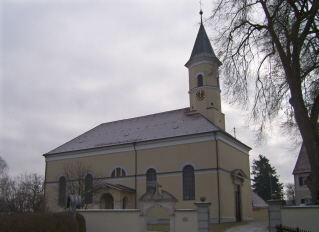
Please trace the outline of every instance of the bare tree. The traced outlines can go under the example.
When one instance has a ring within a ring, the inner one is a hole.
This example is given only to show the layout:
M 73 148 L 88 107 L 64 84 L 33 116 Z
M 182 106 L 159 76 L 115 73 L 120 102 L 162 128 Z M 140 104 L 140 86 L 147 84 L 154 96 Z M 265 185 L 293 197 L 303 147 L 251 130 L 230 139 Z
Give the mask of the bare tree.
M 14 183 L 10 177 L 9 176 L 5 176 L 7 177 L 1 179 L 1 187 L 0 206 L 0 214 L 8 214 L 14 212 L 16 212 L 16 208 L 12 202 L 13 195 Z
M 44 210 L 44 180 L 43 176 L 35 173 L 26 174 L 28 173 L 21 174 L 15 177 L 8 176 L 8 166 L 5 160 L 0 156 L 0 214 L 7 214 L 16 213 L 31 212 L 40 211 Z
M 3 214 L 19 213 L 40 211 L 44 210 L 44 193 L 43 176 L 33 173 L 35 174 L 21 174 L 18 176 L 13 178 L 9 176 L 2 180 L 3 188 L 1 194 L 1 208 L 0 213 Z
M 0 156 L 0 214 L 6 214 L 10 212 L 9 207 L 8 208 L 11 197 L 12 182 L 10 179 L 7 172 L 8 172 L 8 166 L 5 160 Z
M 29 174 L 25 173 L 26 174 L 21 174 L 15 178 L 14 177 L 15 185 L 15 203 L 18 208 L 18 212 L 33 212 L 40 211 L 44 210 L 44 177 L 41 175 L 34 173 Z
M 319 0 L 218 0 L 211 18 L 215 29 L 219 31 L 217 40 L 221 51 L 219 54 L 224 62 L 225 70 L 223 81 L 229 102 L 238 104 L 251 111 L 248 123 L 253 125 L 259 140 L 263 140 L 266 136 L 267 129 L 275 119 L 280 121 L 282 128 L 292 132 L 296 127 L 299 131 L 304 145 L 307 151 L 311 167 L 310 177 L 307 185 L 314 201 L 319 201 L 319 139 L 317 127 L 319 111 L 319 29 Z M 251 92 L 255 92 L 253 103 L 249 105 L 249 100 Z M 296 133 L 292 133 L 291 137 L 297 137 Z
M 7 176 L 8 166 L 5 160 L 0 156 L 0 201 L 2 202 L 4 198 L 4 195 L 6 190 L 6 186 L 8 175 Z
M 5 160 L 0 156 L 0 178 L 4 177 L 7 173 L 8 169 L 8 166 Z
M 286 189 L 285 191 L 286 199 L 291 201 L 295 199 L 295 187 L 293 183 L 288 183 L 286 184 L 285 185 Z
M 66 179 L 66 186 L 65 190 L 67 195 L 77 195 L 81 196 L 83 203 L 83 208 L 88 208 L 89 204 L 92 204 L 93 192 L 92 190 L 97 186 L 101 184 L 103 175 L 92 167 L 92 165 L 81 162 L 77 162 L 75 163 L 68 163 L 63 166 L 61 171 Z M 61 190 L 61 186 L 59 186 L 59 198 L 64 198 L 65 196 Z M 65 203 L 63 200 L 59 203 L 62 203 L 61 206 L 65 207 Z

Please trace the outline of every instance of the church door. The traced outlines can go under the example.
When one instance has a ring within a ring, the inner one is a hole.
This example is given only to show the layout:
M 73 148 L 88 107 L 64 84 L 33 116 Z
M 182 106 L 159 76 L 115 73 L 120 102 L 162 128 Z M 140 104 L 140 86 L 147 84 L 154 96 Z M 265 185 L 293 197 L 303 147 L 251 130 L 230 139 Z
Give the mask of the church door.
M 241 198 L 240 185 L 235 185 L 235 204 L 236 216 L 236 220 L 237 222 L 241 221 Z
M 114 204 L 113 202 L 114 200 L 112 195 L 108 193 L 105 194 L 104 193 L 101 197 L 100 202 L 100 208 L 103 209 L 114 209 Z

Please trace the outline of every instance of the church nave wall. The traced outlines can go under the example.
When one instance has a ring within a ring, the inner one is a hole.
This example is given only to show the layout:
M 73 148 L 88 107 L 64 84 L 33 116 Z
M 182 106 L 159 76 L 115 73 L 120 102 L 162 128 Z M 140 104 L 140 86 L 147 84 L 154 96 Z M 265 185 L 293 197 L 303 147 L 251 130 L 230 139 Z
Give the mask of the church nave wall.
M 235 169 L 241 169 L 248 177 L 250 174 L 249 159 L 249 155 L 248 155 L 241 151 L 229 145 L 222 141 L 219 141 L 219 164 L 220 168 L 222 168 L 228 171 L 231 171 Z
M 202 142 L 172 146 L 141 150 L 137 150 L 138 164 L 138 172 L 140 175 L 144 171 L 147 166 L 153 165 L 157 166 L 160 172 L 168 172 L 181 171 L 185 162 L 190 162 L 196 165 L 195 169 L 205 169 L 209 168 L 216 167 L 215 146 L 215 141 L 209 141 L 207 142 Z

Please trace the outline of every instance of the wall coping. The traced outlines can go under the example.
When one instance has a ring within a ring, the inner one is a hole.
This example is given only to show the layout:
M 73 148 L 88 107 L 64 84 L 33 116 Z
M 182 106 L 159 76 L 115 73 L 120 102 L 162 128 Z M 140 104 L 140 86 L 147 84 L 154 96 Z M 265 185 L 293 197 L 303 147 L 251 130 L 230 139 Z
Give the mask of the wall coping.
M 140 212 L 140 210 L 138 209 L 83 209 L 79 210 L 75 210 L 78 212 Z
M 175 212 L 179 212 L 188 211 L 189 212 L 190 211 L 194 211 L 194 212 L 198 210 L 194 209 L 175 209 Z
M 139 209 L 78 209 L 75 211 L 80 212 L 138 212 L 141 210 Z M 176 212 L 195 212 L 198 210 L 196 209 L 175 209 Z
M 285 206 L 281 208 L 284 209 L 289 209 L 287 210 L 292 209 L 311 209 L 309 208 L 315 209 L 319 209 L 319 205 L 314 205 L 310 206 Z

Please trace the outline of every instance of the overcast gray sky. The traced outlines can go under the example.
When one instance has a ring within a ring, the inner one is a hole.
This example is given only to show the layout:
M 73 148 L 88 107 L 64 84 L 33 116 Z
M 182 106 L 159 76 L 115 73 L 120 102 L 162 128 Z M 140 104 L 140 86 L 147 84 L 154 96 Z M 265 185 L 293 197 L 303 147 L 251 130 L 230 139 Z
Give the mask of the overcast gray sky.
M 44 154 L 102 123 L 182 108 L 189 106 L 188 93 L 188 71 L 184 64 L 188 61 L 199 27 L 199 0 L 193 0 L 67 0 L 4 0 L 2 4 L 1 23 L 2 38 L 1 49 L 2 56 L 1 101 L 1 146 L 0 155 L 9 163 L 9 174 L 14 175 L 24 172 L 35 172 L 44 175 L 45 165 Z M 277 170 L 281 182 L 293 182 L 292 172 L 298 151 L 291 152 L 286 138 L 275 133 L 264 147 L 256 147 L 254 143 L 254 135 L 244 127 L 244 113 L 223 101 L 223 111 L 226 116 L 226 129 L 231 135 L 235 126 L 237 138 L 251 147 L 250 160 L 256 159 L 259 154 L 266 156 Z M 202 0 L 204 17 L 209 17 L 213 7 L 210 0 Z M 206 31 L 210 37 L 214 37 L 214 29 L 206 24 Z M 217 50 L 216 44 L 212 43 L 213 48 Z

